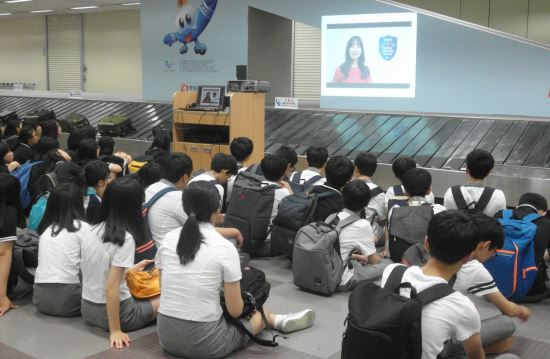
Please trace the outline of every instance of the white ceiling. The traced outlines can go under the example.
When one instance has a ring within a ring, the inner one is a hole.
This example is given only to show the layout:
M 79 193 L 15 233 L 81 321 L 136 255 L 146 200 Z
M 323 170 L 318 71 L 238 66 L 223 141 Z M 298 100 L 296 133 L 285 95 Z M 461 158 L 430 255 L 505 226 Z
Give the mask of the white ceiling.
M 110 11 L 139 9 L 140 5 L 124 6 L 120 4 L 129 3 L 140 2 L 140 0 L 35 0 L 26 2 L 7 4 L 4 0 L 0 0 L 0 13 L 11 13 L 14 15 L 6 16 L 0 16 L 0 20 L 17 17 L 38 16 L 73 13 L 84 13 L 104 11 Z M 69 10 L 73 7 L 92 6 L 99 6 L 99 9 L 81 10 Z M 34 11 L 36 10 L 53 10 L 52 12 L 31 14 L 30 11 Z

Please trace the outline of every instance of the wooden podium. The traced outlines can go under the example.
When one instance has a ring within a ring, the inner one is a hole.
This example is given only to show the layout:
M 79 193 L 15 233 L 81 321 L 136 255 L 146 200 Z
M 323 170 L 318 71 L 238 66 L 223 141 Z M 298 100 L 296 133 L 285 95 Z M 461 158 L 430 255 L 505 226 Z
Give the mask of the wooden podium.
M 192 111 L 186 110 L 189 106 L 197 101 L 198 92 L 176 92 L 173 96 L 173 151 L 186 153 L 192 158 L 194 170 L 209 170 L 212 157 L 219 152 L 230 154 L 229 145 L 232 140 L 237 137 L 248 137 L 254 142 L 254 150 L 247 164 L 258 162 L 264 157 L 265 119 L 265 93 L 248 93 L 238 92 L 230 95 L 230 111 Z

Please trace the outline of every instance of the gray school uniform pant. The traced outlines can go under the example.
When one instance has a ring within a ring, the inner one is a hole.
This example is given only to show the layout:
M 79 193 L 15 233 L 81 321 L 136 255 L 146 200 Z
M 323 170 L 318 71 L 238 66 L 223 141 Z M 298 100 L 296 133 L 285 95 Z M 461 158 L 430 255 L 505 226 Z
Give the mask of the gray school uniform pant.
M 348 291 L 352 290 L 362 281 L 374 281 L 380 278 L 385 268 L 389 265 L 393 263 L 389 258 L 380 258 L 380 262 L 378 264 L 374 264 L 362 265 L 361 263 L 352 260 L 350 263 L 353 267 L 354 272 L 352 277 L 348 283 L 342 286 L 339 286 L 338 291 Z

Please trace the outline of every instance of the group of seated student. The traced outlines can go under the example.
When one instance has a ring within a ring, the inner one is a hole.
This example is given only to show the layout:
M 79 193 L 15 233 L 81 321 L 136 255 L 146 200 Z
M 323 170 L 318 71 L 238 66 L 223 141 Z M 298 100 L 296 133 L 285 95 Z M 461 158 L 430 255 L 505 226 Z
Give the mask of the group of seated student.
M 397 158 L 391 167 L 398 183 L 384 191 L 373 182 L 377 166 L 376 156 L 364 152 L 357 154 L 354 162 L 344 156 L 329 157 L 326 148 L 312 146 L 307 152 L 308 169 L 296 172 L 297 154 L 291 146 L 283 146 L 249 167 L 244 167 L 254 149 L 249 138 L 235 138 L 230 147 L 232 155 L 219 153 L 213 156 L 209 170 L 192 177 L 193 161 L 187 154 L 169 152 L 162 144 L 136 173 L 124 175 L 131 158 L 116 153 L 110 140 L 96 142 L 95 131 L 85 128 L 73 133 L 69 151 L 62 151 L 53 136 L 25 142 L 31 149 L 30 161 L 44 163 L 35 178 L 55 170 L 59 184 L 48 190 L 47 203 L 36 228 L 40 237 L 39 260 L 35 278 L 33 302 L 42 314 L 66 317 L 82 315 L 85 322 L 109 332 L 111 346 L 118 348 L 130 345 L 128 332 L 141 328 L 156 320 L 161 348 L 172 354 L 187 357 L 216 358 L 226 356 L 248 344 L 248 336 L 224 317 L 220 303 L 222 289 L 229 314 L 255 335 L 265 326 L 260 313 L 241 319 L 243 307 L 240 286 L 244 237 L 238 229 L 223 227 L 222 207 L 228 203 L 236 176 L 243 170 L 263 177 L 262 186 L 276 186 L 270 220 L 277 216 L 281 201 L 304 187 L 292 187 L 292 183 L 302 185 L 314 177 L 306 195 L 329 194 L 320 198 L 311 220 L 358 218 L 338 234 L 342 262 L 350 261 L 342 276 L 338 291 L 350 291 L 362 281 L 380 279 L 383 286 L 391 272 L 402 261 L 406 250 L 415 244 L 423 245 L 429 254 L 424 266 L 411 266 L 402 278 L 419 291 L 439 283 L 452 283 L 456 292 L 426 306 L 422 313 L 423 358 L 450 357 L 465 352 L 468 358 L 484 358 L 484 352 L 504 352 L 515 329 L 511 316 L 526 320 L 530 317 L 529 308 L 506 300 L 483 265 L 504 243 L 504 234 L 498 218 L 506 207 L 505 193 L 495 188 L 483 209 L 475 208 L 485 192 L 483 182 L 495 165 L 491 153 L 475 149 L 466 158 L 466 185 L 459 187 L 467 208 L 460 208 L 451 189 L 444 195 L 444 206 L 435 203 L 430 173 L 407 157 Z M 0 316 L 16 306 L 6 297 L 12 249 L 18 228 L 26 227 L 25 212 L 20 203 L 21 184 L 7 171 L 0 171 Z M 549 296 L 547 269 L 544 256 L 550 245 L 550 220 L 545 217 L 548 205 L 544 196 L 527 192 L 520 199 L 512 217 L 520 219 L 533 212 L 542 216 L 536 220 L 535 255 L 538 270 L 535 283 L 524 301 L 539 301 Z M 159 296 L 147 299 L 134 299 L 124 279 L 127 272 L 142 271 L 154 264 L 161 271 L 161 291 Z M 265 310 L 268 327 L 284 332 L 300 330 L 314 325 L 315 312 L 306 310 L 284 315 Z M 485 298 L 499 309 L 502 315 L 481 319 L 476 307 L 467 295 Z M 13 155 L 10 146 L 0 142 L 0 151 L 6 166 Z M 266 241 L 255 255 L 273 256 L 268 233 Z M 140 251 L 151 239 L 155 250 L 144 255 Z M 113 155 L 123 159 L 117 165 L 106 158 Z M 32 126 L 28 139 L 34 138 L 37 132 Z

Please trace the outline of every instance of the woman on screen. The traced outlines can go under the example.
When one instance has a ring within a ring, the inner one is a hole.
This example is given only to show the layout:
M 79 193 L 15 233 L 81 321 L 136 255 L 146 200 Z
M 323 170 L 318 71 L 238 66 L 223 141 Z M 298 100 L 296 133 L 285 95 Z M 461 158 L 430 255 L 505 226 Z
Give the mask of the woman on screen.
M 371 83 L 372 81 L 370 70 L 365 63 L 365 59 L 363 43 L 359 36 L 352 36 L 348 41 L 345 54 L 345 62 L 339 66 L 336 70 L 333 78 L 333 82 L 342 83 Z

